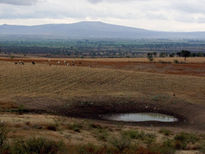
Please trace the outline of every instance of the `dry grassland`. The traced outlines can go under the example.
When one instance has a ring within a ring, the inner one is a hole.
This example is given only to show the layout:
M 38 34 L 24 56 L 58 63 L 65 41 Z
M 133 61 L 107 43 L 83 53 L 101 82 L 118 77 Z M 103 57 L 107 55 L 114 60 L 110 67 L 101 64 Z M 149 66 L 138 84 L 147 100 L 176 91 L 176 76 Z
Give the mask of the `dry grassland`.
M 168 139 L 174 139 L 175 135 L 183 131 L 199 136 L 204 132 L 203 128 L 205 128 L 204 119 L 205 77 L 201 76 L 181 75 L 175 75 L 143 72 L 130 70 L 98 68 L 75 66 L 73 67 L 43 64 L 37 63 L 35 66 L 30 63 L 25 63 L 25 65 L 16 65 L 12 62 L 4 62 L 0 61 L 0 109 L 5 112 L 1 113 L 0 121 L 6 122 L 10 129 L 9 136 L 10 139 L 25 137 L 29 134 L 33 136 L 39 136 L 48 137 L 55 140 L 62 140 L 69 145 L 79 145 L 87 143 L 94 143 L 97 145 L 109 144 L 112 137 L 119 136 L 124 132 L 130 133 L 143 130 L 146 133 L 155 135 L 157 144 L 161 144 Z M 4 111 L 12 108 L 19 108 L 18 103 L 30 103 L 26 101 L 34 99 L 33 105 L 38 104 L 49 104 L 49 100 L 54 100 L 60 105 L 62 100 L 71 100 L 75 98 L 83 99 L 87 97 L 91 99 L 98 96 L 106 97 L 124 98 L 125 100 L 130 98 L 146 102 L 151 101 L 168 109 L 170 108 L 168 101 L 173 100 L 177 101 L 171 103 L 172 109 L 182 110 L 182 114 L 187 114 L 190 119 L 189 124 L 195 126 L 192 128 L 167 126 L 166 129 L 171 132 L 171 136 L 167 136 L 162 133 L 161 127 L 126 125 L 119 123 L 115 124 L 103 121 L 79 119 L 42 114 L 28 114 L 20 115 L 13 113 L 9 113 Z M 186 150 L 193 150 L 198 149 L 198 143 L 187 145 Z M 189 110 L 178 109 L 179 99 L 183 102 L 184 107 Z M 139 139 L 132 139 L 133 144 L 138 143 Z M 42 102 L 38 102 L 38 98 L 42 98 Z M 184 151 L 188 153 L 193 151 Z
M 119 70 L 103 69 L 84 67 L 67 67 L 63 66 L 35 65 L 27 64 L 23 66 L 19 65 L 15 65 L 9 62 L 0 62 L 0 91 L 1 99 L 12 98 L 19 96 L 27 96 L 32 97 L 41 96 L 45 96 L 53 98 L 58 97 L 64 98 L 68 98 L 74 96 L 101 95 L 124 96 L 145 96 L 143 97 L 162 95 L 167 95 L 171 96 L 174 94 L 178 97 L 186 100 L 191 103 L 204 104 L 205 92 L 205 78 L 203 77 L 184 76 L 172 75 L 166 75 L 151 73 L 147 73 L 128 71 Z
M 99 61 L 116 62 L 149 62 L 148 58 L 50 58 L 34 57 L 23 57 L 22 55 L 22 58 L 14 58 L 17 59 L 23 59 L 38 60 L 36 61 L 43 60 L 49 60 L 47 59 L 54 60 L 72 60 L 89 61 Z M 162 58 L 156 57 L 158 58 L 154 58 L 154 62 L 163 62 L 161 61 L 168 62 L 174 62 L 174 60 L 178 60 L 180 62 L 185 62 L 183 57 L 166 57 Z M 205 63 L 205 58 L 203 57 L 191 57 L 186 59 L 186 63 Z M 11 58 L 5 57 L 0 57 L 0 60 L 10 59 Z

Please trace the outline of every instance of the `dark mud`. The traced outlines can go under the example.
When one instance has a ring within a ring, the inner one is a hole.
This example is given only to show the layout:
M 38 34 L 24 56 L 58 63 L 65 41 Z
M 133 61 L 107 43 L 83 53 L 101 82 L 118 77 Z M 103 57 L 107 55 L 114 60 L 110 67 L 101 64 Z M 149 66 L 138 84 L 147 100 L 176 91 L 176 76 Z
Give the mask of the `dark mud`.
M 124 122 L 120 122 L 104 120 L 101 115 L 105 114 L 126 113 L 141 113 L 145 112 L 158 113 L 164 114 L 176 117 L 178 121 L 172 123 L 156 122 L 150 121 L 152 122 L 129 122 L 125 124 L 137 125 L 154 126 L 167 126 L 182 127 L 180 128 L 187 127 L 192 128 L 200 130 L 205 130 L 205 106 L 201 105 L 192 104 L 185 102 L 178 102 L 172 103 L 147 101 L 134 98 L 121 98 L 113 97 L 101 96 L 99 97 L 77 97 L 73 99 L 66 100 L 62 99 L 53 99 L 42 97 L 43 98 L 38 97 L 34 98 L 26 97 L 16 98 L 18 105 L 24 105 L 25 109 L 29 111 L 41 113 L 46 113 L 59 115 L 64 116 L 80 118 L 101 120 L 110 123 L 126 123 Z

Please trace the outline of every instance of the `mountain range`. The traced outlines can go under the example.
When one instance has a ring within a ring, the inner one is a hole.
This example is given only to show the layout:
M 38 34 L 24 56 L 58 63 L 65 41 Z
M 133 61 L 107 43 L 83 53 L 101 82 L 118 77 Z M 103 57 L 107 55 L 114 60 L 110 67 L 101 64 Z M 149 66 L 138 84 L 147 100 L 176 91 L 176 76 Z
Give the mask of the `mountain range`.
M 123 26 L 104 23 L 102 22 L 77 22 L 79 23 L 67 24 L 51 24 L 32 26 L 28 26 L 6 25 L 1 25 L 0 28 L 0 37 L 3 36 L 28 36 L 32 37 L 38 36 L 55 38 L 78 39 L 205 39 L 205 32 L 171 32 L 155 31 L 142 29 Z

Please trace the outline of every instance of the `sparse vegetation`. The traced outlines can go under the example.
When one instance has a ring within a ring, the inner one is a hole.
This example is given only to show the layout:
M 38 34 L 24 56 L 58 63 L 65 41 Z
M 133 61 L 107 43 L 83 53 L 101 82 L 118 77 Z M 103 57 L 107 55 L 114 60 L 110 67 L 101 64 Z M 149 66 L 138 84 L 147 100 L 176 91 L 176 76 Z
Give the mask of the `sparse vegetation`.
M 136 130 L 135 131 L 131 130 L 127 131 L 124 131 L 123 134 L 122 132 L 123 136 L 126 136 L 130 138 L 131 139 L 135 139 L 140 140 L 149 145 L 153 143 L 155 141 L 156 137 L 154 134 L 146 133 L 143 131 L 140 132 Z
M 192 143 L 192 144 L 196 143 L 199 139 L 196 135 L 182 132 L 181 133 L 176 135 L 174 139 L 175 139 L 175 147 L 178 149 L 186 149 L 187 145 L 187 144 Z
M 172 132 L 170 130 L 163 128 L 159 130 L 159 133 L 164 134 L 162 135 L 168 136 L 172 135 Z
M 150 146 L 149 148 L 151 152 L 163 154 L 175 154 L 176 150 L 173 144 L 172 140 L 168 140 L 170 139 L 167 140 L 163 142 L 165 143 L 160 144 L 156 144 L 156 143 Z
M 76 132 L 81 132 L 79 131 L 83 128 L 82 124 L 78 123 L 72 123 L 74 124 L 69 124 L 68 127 L 68 129 L 70 129 Z
M 205 141 L 203 141 L 200 145 L 200 151 L 203 153 L 205 153 Z
M 7 138 L 8 130 L 5 123 L 0 123 L 0 153 L 2 153 L 6 150 L 8 145 L 7 144 Z
M 120 151 L 124 151 L 126 149 L 130 147 L 131 142 L 130 138 L 122 135 L 118 136 L 120 137 L 114 137 L 110 138 L 109 142 L 117 149 Z
M 109 134 L 107 130 L 105 129 L 97 129 L 95 132 L 96 135 L 98 140 L 103 141 L 107 141 L 107 140 L 109 136 Z
M 30 153 L 37 154 L 57 154 L 65 150 L 65 146 L 63 142 L 57 142 L 53 141 L 43 138 L 33 138 L 31 139 L 23 140 L 19 140 L 15 141 L 13 145 L 12 145 L 10 149 L 11 149 L 11 154 L 32 154 Z

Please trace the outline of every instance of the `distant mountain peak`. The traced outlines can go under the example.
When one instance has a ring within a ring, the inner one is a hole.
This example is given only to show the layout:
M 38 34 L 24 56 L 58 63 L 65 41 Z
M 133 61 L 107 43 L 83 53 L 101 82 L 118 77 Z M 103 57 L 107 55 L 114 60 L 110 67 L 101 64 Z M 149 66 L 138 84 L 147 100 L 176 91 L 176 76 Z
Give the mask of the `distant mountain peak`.
M 24 35 L 31 36 L 35 35 L 42 36 L 52 36 L 52 38 L 56 38 L 77 39 L 131 39 L 205 39 L 205 33 L 203 32 L 180 33 L 174 32 L 168 32 L 152 31 L 143 29 L 135 28 L 124 26 L 110 24 L 101 22 L 102 21 L 83 21 L 81 22 L 69 24 L 51 24 L 32 26 L 23 26 L 9 25 L 3 24 L 5 25 L 0 26 L 0 35 L 19 35 L 23 36 Z

